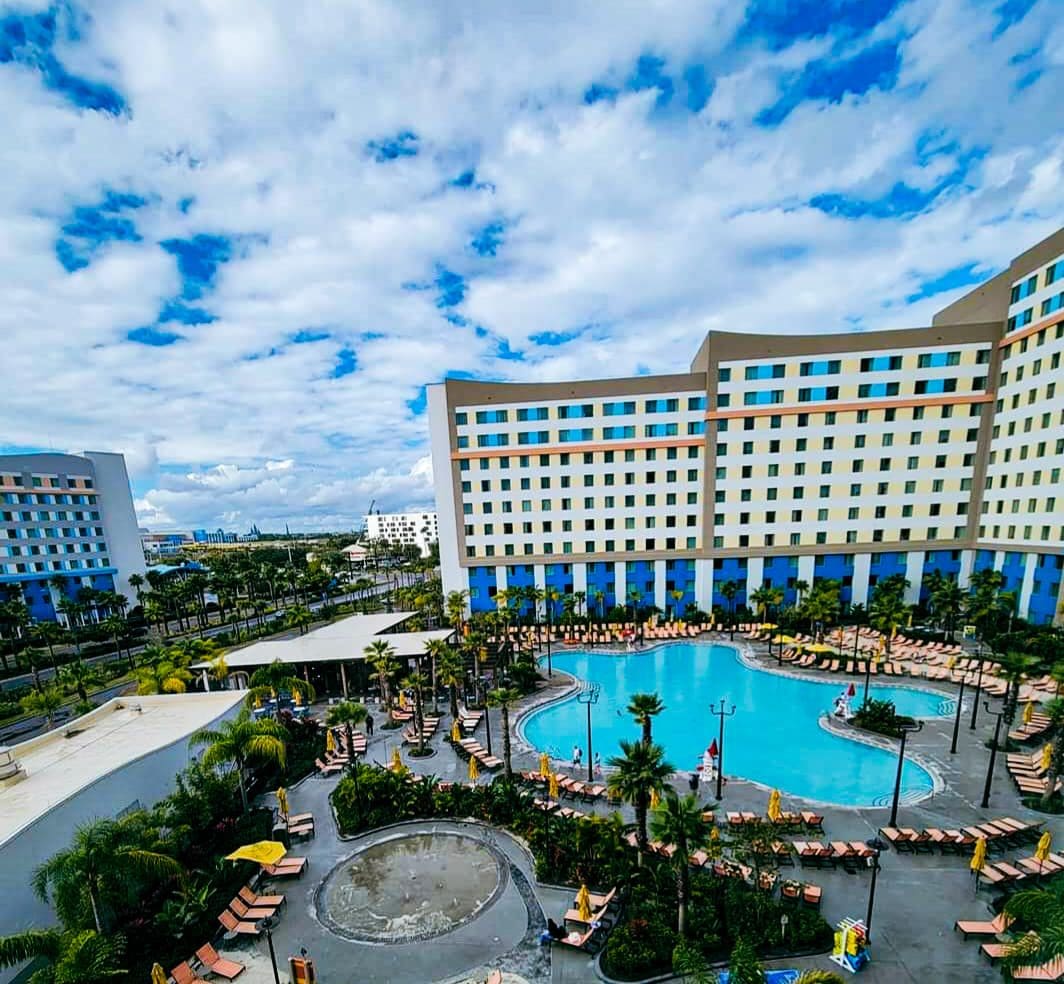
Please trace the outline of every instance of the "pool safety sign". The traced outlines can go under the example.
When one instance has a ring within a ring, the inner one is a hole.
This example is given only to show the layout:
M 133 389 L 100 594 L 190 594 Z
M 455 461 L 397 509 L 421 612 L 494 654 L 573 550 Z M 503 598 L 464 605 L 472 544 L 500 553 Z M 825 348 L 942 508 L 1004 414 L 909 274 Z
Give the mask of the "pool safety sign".
M 831 960 L 853 973 L 860 971 L 870 960 L 870 947 L 867 930 L 863 921 L 846 918 L 839 922 L 834 935 L 834 943 Z

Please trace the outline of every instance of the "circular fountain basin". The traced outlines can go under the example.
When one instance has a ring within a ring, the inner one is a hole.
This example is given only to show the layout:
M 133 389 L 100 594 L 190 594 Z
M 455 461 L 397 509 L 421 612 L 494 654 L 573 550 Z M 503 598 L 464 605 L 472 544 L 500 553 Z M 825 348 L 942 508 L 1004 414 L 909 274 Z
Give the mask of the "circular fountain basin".
M 331 930 L 345 937 L 365 942 L 407 943 L 443 935 L 468 922 L 494 902 L 505 886 L 507 868 L 497 850 L 474 838 L 450 833 L 419 833 L 390 838 L 367 847 L 341 863 L 328 875 L 318 895 L 318 916 Z

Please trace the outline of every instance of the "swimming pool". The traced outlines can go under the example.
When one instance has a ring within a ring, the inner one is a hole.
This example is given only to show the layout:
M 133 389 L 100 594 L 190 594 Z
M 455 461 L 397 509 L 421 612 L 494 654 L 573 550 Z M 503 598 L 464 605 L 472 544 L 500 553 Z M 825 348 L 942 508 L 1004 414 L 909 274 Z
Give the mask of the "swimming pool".
M 818 718 L 832 709 L 834 699 L 848 685 L 841 680 L 816 681 L 756 670 L 744 665 L 732 646 L 701 643 L 674 643 L 639 653 L 611 655 L 571 651 L 555 654 L 553 665 L 583 680 L 601 683 L 601 697 L 592 710 L 593 746 L 605 759 L 617 753 L 619 740 L 638 737 L 639 729 L 625 709 L 633 692 L 657 692 L 667 707 L 653 722 L 655 741 L 665 746 L 668 760 L 677 770 L 694 771 L 709 743 L 718 737 L 719 722 L 708 709 L 723 697 L 737 712 L 725 722 L 724 775 L 740 776 L 798 797 L 850 806 L 889 806 L 897 767 L 896 753 L 831 734 L 820 726 Z M 586 708 L 573 697 L 529 714 L 519 727 L 527 743 L 558 758 L 569 759 L 574 743 L 586 750 Z M 955 702 L 931 690 L 872 684 L 874 698 L 894 700 L 899 713 L 921 718 L 951 714 Z M 907 758 L 902 775 L 902 801 L 911 802 L 932 792 L 934 781 L 926 770 Z M 861 700 L 860 687 L 853 706 Z

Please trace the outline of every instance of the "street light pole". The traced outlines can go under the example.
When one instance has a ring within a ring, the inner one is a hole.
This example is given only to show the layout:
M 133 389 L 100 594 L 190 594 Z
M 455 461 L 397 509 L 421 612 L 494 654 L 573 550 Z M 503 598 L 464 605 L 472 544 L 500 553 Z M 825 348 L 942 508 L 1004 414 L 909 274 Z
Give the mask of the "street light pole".
M 921 721 L 912 726 L 901 726 L 901 739 L 900 739 L 897 769 L 893 797 L 892 809 L 889 826 L 896 826 L 899 802 L 901 781 L 904 761 L 904 753 L 908 733 L 916 733 L 922 730 L 923 722 Z
M 956 754 L 958 741 L 958 735 L 960 723 L 965 685 L 965 679 L 962 671 L 959 693 L 957 699 L 957 707 L 954 724 L 950 754 Z
M 975 730 L 977 718 L 977 714 L 981 692 L 981 686 L 983 671 L 982 643 L 980 639 L 978 644 L 977 653 L 977 659 L 979 664 L 977 681 L 976 686 L 976 693 L 973 702 L 973 709 L 970 724 L 970 730 Z
M 720 718 L 719 730 L 718 759 L 716 797 L 718 801 L 722 799 L 723 761 L 724 739 L 724 718 L 735 715 L 736 709 L 734 703 L 730 712 L 726 710 L 725 698 L 721 697 L 719 711 L 714 704 L 710 708 L 710 713 Z
M 270 956 L 275 984 L 280 984 L 280 980 L 272 937 L 272 930 L 278 923 L 276 916 L 270 916 L 263 920 L 262 927 L 266 934 L 269 954 Z
M 1001 722 L 1004 715 L 1004 709 L 995 712 L 991 708 L 988 701 L 984 701 L 984 706 L 987 713 L 996 715 L 996 721 L 994 735 L 981 804 L 982 809 L 988 808 L 1000 733 Z
M 871 938 L 871 929 L 877 879 L 878 872 L 881 870 L 880 859 L 880 851 L 876 848 L 873 854 L 866 860 L 872 872 L 865 923 L 866 933 L 869 942 Z
M 587 744 L 588 766 L 588 782 L 593 782 L 592 730 L 591 711 L 593 705 L 597 704 L 601 691 L 601 685 L 595 682 L 578 692 L 577 696 L 578 702 L 586 705 L 587 713 Z
M 485 700 L 484 714 L 486 729 L 486 749 L 488 756 L 492 755 L 491 729 L 490 722 L 490 709 Z

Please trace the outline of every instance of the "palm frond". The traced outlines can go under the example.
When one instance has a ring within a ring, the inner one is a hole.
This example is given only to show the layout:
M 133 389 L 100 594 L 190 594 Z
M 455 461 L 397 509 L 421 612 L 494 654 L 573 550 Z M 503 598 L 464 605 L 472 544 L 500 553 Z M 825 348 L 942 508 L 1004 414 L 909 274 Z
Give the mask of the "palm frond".
M 13 967 L 35 957 L 43 957 L 53 961 L 60 955 L 62 944 L 62 934 L 56 930 L 30 930 L 16 935 L 0 938 L 0 967 Z

